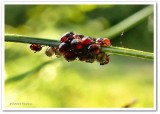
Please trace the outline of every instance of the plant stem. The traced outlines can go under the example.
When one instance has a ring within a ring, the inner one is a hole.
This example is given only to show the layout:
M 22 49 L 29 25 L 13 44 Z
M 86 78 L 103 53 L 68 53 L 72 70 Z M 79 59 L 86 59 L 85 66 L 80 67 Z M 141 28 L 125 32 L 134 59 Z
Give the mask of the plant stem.
M 109 53 L 114 54 L 127 56 L 140 58 L 153 60 L 154 58 L 154 57 L 153 53 L 146 52 L 132 49 L 125 48 L 119 47 L 110 46 L 112 47 L 102 47 L 102 50 L 100 51 Z
M 96 35 L 98 37 L 104 35 L 105 38 L 106 36 L 111 39 L 115 36 L 118 35 L 119 35 L 123 32 L 127 30 L 141 22 L 141 21 L 145 19 L 153 13 L 153 5 L 150 5 L 134 14 L 129 17 L 125 19 L 119 23 L 112 27 L 107 30 L 105 30 Z
M 5 41 L 8 42 L 16 42 L 25 43 L 34 44 L 38 44 L 52 46 L 58 46 L 59 45 L 59 41 L 55 40 L 47 39 L 45 38 L 41 39 L 43 38 L 38 38 L 26 36 L 20 35 L 11 34 L 7 34 L 6 36 L 5 34 Z
M 5 84 L 9 84 L 8 83 L 17 81 L 21 80 L 27 76 L 32 74 L 38 71 L 46 65 L 48 65 L 50 63 L 56 62 L 55 58 L 54 60 L 45 62 L 30 70 L 24 73 L 18 75 L 12 76 L 12 77 L 5 80 Z
M 112 46 L 110 47 L 102 47 L 101 51 L 103 52 L 107 52 L 111 54 L 115 54 L 119 55 L 128 56 L 141 58 L 153 60 L 154 58 L 154 57 L 153 53 L 141 51 L 132 49 L 117 47 Z M 26 36 L 18 35 L 5 35 L 5 41 L 8 42 L 17 42 L 24 43 L 35 44 L 33 43 L 38 44 L 50 46 L 55 46 L 57 47 L 60 43 L 59 41 L 55 40 L 43 39 Z

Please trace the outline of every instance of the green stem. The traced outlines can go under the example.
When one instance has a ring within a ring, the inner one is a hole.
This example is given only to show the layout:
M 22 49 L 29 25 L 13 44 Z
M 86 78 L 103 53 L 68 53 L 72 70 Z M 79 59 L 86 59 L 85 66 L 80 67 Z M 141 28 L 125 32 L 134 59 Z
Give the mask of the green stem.
M 119 47 L 110 46 L 112 47 L 102 47 L 102 51 L 105 52 L 113 54 L 121 55 L 133 57 L 137 57 L 140 58 L 153 60 L 154 58 L 154 57 L 153 53 L 146 52 L 132 49 L 125 48 Z
M 137 50 L 124 48 L 111 46 L 112 47 L 102 47 L 102 50 L 100 51 L 104 52 L 108 52 L 112 54 L 114 54 L 126 56 L 136 57 L 141 58 L 153 60 L 154 58 L 154 57 L 153 53 L 145 52 Z M 31 37 L 19 35 L 5 35 L 5 41 L 8 42 L 14 42 L 27 43 L 31 44 L 35 43 L 38 44 L 52 46 L 56 46 L 56 47 L 61 43 L 56 40 L 43 39 Z
M 26 36 L 20 35 L 10 34 L 6 34 L 5 37 L 5 41 L 8 42 L 15 42 L 26 43 L 33 44 L 34 43 L 43 45 L 54 46 L 58 46 L 59 45 L 59 41 L 55 40 L 52 40 L 44 38 L 42 39 L 43 38 L 38 38 Z
M 17 81 L 21 80 L 27 76 L 32 74 L 38 71 L 46 65 L 50 63 L 56 62 L 55 58 L 54 60 L 45 62 L 34 68 L 24 73 L 14 76 L 12 76 L 12 77 L 5 80 L 5 84 L 9 84 L 8 83 Z
M 98 37 L 104 35 L 105 38 L 106 36 L 111 39 L 115 36 L 118 35 L 119 35 L 123 32 L 129 29 L 134 26 L 135 26 L 143 20 L 145 19 L 153 13 L 153 5 L 149 6 L 147 6 L 147 7 L 141 10 L 136 13 L 125 19 L 119 23 L 112 27 L 107 30 L 105 30 L 96 35 Z

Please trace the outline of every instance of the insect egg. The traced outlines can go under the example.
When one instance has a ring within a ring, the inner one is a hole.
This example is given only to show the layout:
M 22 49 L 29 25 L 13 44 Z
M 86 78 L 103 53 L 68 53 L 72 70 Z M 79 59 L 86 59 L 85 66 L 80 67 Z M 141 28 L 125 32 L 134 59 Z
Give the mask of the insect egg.
M 42 48 L 43 47 L 39 44 L 31 44 L 30 47 L 30 49 L 36 52 L 40 51 Z
M 62 56 L 62 54 L 57 47 L 56 49 L 55 47 L 55 54 L 58 59 L 60 56 Z
M 83 37 L 82 40 L 82 44 L 87 45 L 91 44 L 92 40 L 91 41 L 90 37 Z
M 55 50 L 57 50 L 53 47 L 48 47 L 45 52 L 45 54 L 49 57 L 51 57 L 54 53 L 55 55 Z
M 59 50 L 61 53 L 65 53 L 69 47 L 69 45 L 68 44 L 63 42 L 63 44 L 62 42 L 59 46 Z
M 64 54 L 64 58 L 69 62 L 75 60 L 77 56 L 72 52 L 67 52 Z
M 82 49 L 83 46 L 82 45 L 81 39 L 73 39 L 71 43 L 71 45 L 75 48 L 73 49 L 78 50 Z
M 60 39 L 61 42 L 63 42 L 67 41 L 69 37 L 73 36 L 75 34 L 72 32 L 68 32 L 64 34 Z
M 107 47 L 111 45 L 110 40 L 107 38 L 103 38 L 102 42 L 103 40 L 103 46 L 107 46 Z
M 101 48 L 99 44 L 91 44 L 90 46 L 89 44 L 88 50 L 93 53 L 95 54 L 99 54 L 100 50 L 100 48 Z

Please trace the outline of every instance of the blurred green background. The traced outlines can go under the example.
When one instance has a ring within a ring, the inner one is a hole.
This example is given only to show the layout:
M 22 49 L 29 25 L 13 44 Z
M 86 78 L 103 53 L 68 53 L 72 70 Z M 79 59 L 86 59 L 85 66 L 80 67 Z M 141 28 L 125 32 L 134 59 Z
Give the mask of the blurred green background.
M 101 67 L 97 62 L 91 63 L 93 64 L 78 61 L 68 62 L 61 58 L 52 57 L 50 58 L 44 54 L 47 47 L 44 47 L 41 52 L 35 53 L 29 49 L 29 44 L 5 42 L 5 80 L 12 80 L 5 83 L 5 108 L 84 108 L 120 108 L 127 104 L 134 99 L 138 101 L 130 107 L 133 108 L 154 108 L 154 68 L 153 61 L 136 58 L 115 55 L 111 55 L 110 63 Z M 93 37 L 105 30 L 109 29 L 123 20 L 146 7 L 147 5 L 112 5 L 5 5 L 5 34 L 18 34 L 43 38 L 60 40 L 59 39 L 65 32 L 72 31 L 75 33 Z M 113 46 L 117 46 L 152 52 L 153 52 L 153 14 L 146 19 L 141 21 L 137 25 L 126 31 L 122 31 L 123 35 L 121 38 L 121 33 L 113 37 L 111 41 Z M 25 104 L 17 105 L 16 104 L 12 105 L 11 103 L 29 103 L 30 105 Z M 98 37 L 109 37 L 106 35 L 102 34 Z M 19 76 L 25 78 L 16 78 L 13 81 L 13 78 Z

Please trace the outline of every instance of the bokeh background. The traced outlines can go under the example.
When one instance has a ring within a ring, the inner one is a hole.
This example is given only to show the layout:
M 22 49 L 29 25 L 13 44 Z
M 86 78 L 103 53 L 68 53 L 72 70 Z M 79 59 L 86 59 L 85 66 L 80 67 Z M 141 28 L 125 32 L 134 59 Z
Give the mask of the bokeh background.
M 5 108 L 121 108 L 133 100 L 136 100 L 135 104 L 131 105 L 131 108 L 154 108 L 154 68 L 153 61 L 130 57 L 114 55 L 111 55 L 110 63 L 101 67 L 97 62 L 91 63 L 93 64 L 78 61 L 68 62 L 61 58 L 52 57 L 50 58 L 44 54 L 47 47 L 45 47 L 39 52 L 35 53 L 31 51 L 28 44 L 5 42 L 5 89 L 4 104 Z M 113 26 L 130 16 L 148 6 L 149 5 L 115 5 L 98 5 L 94 4 L 90 5 L 38 5 L 9 5 L 5 5 L 5 34 L 17 34 L 50 39 L 54 39 L 58 40 L 65 32 L 72 31 L 76 33 L 94 37 L 98 34 L 102 35 L 98 37 L 109 37 L 105 34 L 101 34 L 102 31 L 110 29 Z M 111 38 L 112 45 L 146 51 L 153 52 L 154 41 L 153 32 L 153 15 L 151 15 L 131 28 L 120 33 Z

